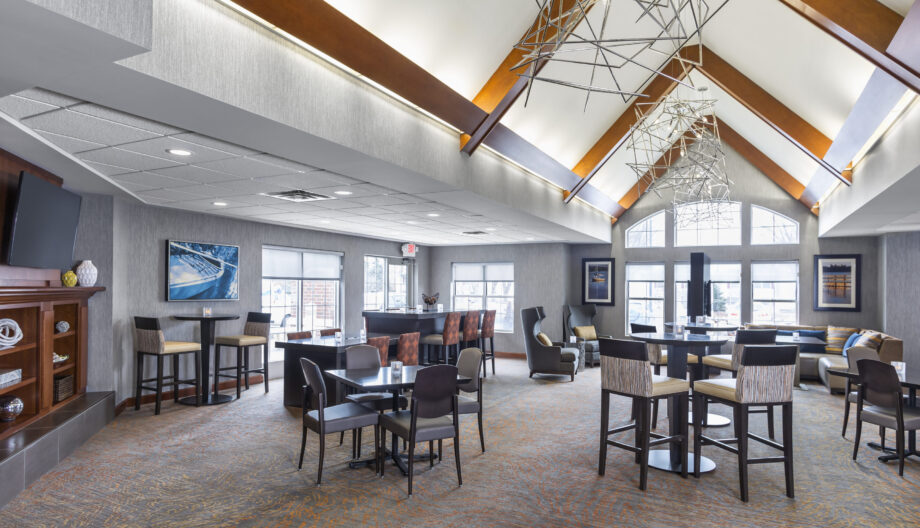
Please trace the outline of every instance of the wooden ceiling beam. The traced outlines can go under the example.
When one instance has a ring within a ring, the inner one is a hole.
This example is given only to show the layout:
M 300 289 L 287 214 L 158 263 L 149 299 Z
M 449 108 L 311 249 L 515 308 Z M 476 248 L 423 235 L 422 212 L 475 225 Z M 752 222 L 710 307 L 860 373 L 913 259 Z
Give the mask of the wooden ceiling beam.
M 890 48 L 895 35 L 904 20 L 900 15 L 876 0 L 849 0 L 845 2 L 838 0 L 779 0 L 786 6 L 857 53 L 876 67 L 884 71 L 915 92 L 920 93 L 920 65 L 904 60 L 898 47 Z M 912 41 L 916 43 L 916 35 Z

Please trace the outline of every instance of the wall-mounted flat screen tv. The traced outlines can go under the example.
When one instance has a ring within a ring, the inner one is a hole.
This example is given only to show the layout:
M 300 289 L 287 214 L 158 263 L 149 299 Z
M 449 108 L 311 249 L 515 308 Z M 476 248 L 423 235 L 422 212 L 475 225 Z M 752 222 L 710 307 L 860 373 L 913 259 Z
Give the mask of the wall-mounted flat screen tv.
M 9 242 L 7 249 L 7 263 L 12 266 L 51 269 L 70 269 L 73 264 L 73 254 L 82 198 L 77 194 L 65 190 L 59 186 L 23 171 L 21 172 L 16 202 L 13 212 Z
M 167 240 L 167 301 L 186 301 L 207 300 L 218 301 L 239 299 L 239 246 L 229 245 Z

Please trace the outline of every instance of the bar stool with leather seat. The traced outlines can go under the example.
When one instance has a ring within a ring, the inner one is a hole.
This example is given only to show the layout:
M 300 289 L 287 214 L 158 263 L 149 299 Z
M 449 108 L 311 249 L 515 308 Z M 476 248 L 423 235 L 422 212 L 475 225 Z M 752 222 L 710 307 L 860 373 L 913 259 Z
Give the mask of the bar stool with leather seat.
M 738 455 L 740 499 L 746 503 L 749 497 L 748 486 L 748 464 L 784 462 L 786 491 L 788 498 L 794 498 L 792 413 L 793 409 L 792 394 L 797 353 L 797 347 L 773 345 L 745 345 L 742 350 L 736 378 L 724 378 L 695 381 L 693 389 L 694 460 L 695 465 L 694 475 L 698 478 L 703 446 L 712 445 Z M 769 408 L 776 406 L 782 407 L 783 440 L 781 444 L 750 432 L 748 417 L 751 406 L 765 406 Z M 702 418 L 705 414 L 704 407 L 707 398 L 711 401 L 729 406 L 733 409 L 734 438 L 711 438 L 702 434 Z M 782 457 L 749 458 L 749 443 L 751 439 L 783 452 Z
M 325 449 L 325 435 L 348 430 L 359 430 L 364 427 L 373 426 L 375 434 L 375 449 L 377 445 L 376 438 L 379 433 L 378 425 L 379 415 L 372 410 L 352 402 L 347 402 L 337 405 L 326 407 L 326 389 L 321 370 L 316 364 L 306 358 L 300 358 L 300 363 L 308 390 L 304 391 L 302 435 L 301 447 L 298 470 L 302 468 L 308 429 L 316 432 L 319 436 L 319 457 L 316 484 L 321 484 L 323 464 Z
M 462 376 L 470 377 L 472 381 L 462 384 L 458 384 L 458 411 L 459 415 L 468 414 L 477 414 L 478 428 L 482 452 L 485 451 L 484 442 L 482 392 L 480 372 L 482 353 L 478 348 L 467 348 L 460 351 L 457 363 L 458 372 Z M 462 393 L 475 393 L 475 399 Z
M 459 354 L 460 330 L 460 312 L 449 312 L 446 317 L 442 334 L 430 334 L 425 336 L 421 339 L 421 343 L 424 347 L 425 351 L 424 355 L 427 362 L 430 362 L 430 347 L 436 347 L 440 357 L 437 362 L 444 363 L 449 363 L 450 355 L 450 350 L 456 347 Z
M 661 345 L 657 344 L 647 344 L 650 364 L 654 366 L 654 374 L 661 375 L 661 366 L 666 366 L 668 357 L 667 352 L 662 349 Z M 630 326 L 631 333 L 658 333 L 657 327 L 653 325 L 648 325 L 636 323 L 631 323 Z M 653 400 L 652 423 L 652 429 L 657 428 L 658 406 L 658 400 Z M 687 353 L 687 366 L 699 364 L 700 358 L 697 354 Z
M 367 344 L 378 349 L 379 353 L 380 361 L 381 366 L 387 366 L 389 361 L 388 361 L 390 342 L 390 336 L 379 336 L 377 337 L 373 337 L 367 338 Z
M 478 340 L 480 317 L 480 310 L 470 310 L 464 314 L 462 320 L 460 345 L 463 349 L 472 346 L 476 346 Z
M 201 343 L 176 341 L 167 341 L 157 318 L 143 317 L 135 317 L 135 329 L 134 336 L 136 356 L 136 377 L 135 410 L 140 410 L 142 390 L 155 391 L 155 415 L 160 415 L 163 386 L 172 386 L 174 402 L 179 400 L 179 385 L 190 385 L 195 386 L 196 406 L 200 405 L 201 393 L 199 374 Z M 182 354 L 193 354 L 194 374 L 194 379 L 179 379 L 179 359 Z M 151 356 L 156 358 L 156 378 L 143 378 L 144 357 Z M 172 364 L 172 376 L 163 376 L 163 364 L 166 357 L 170 357 Z M 143 384 L 152 381 L 156 382 L 155 387 L 144 386 Z
M 301 331 L 299 332 L 288 332 L 285 337 L 289 340 L 310 339 L 312 338 L 312 331 Z
M 896 369 L 890 364 L 870 359 L 862 359 L 857 362 L 860 386 L 858 392 L 856 416 L 856 432 L 852 460 L 857 459 L 860 441 L 862 422 L 874 424 L 884 428 L 894 429 L 896 433 L 896 451 L 899 464 L 899 476 L 903 477 L 905 454 L 905 445 L 904 438 L 906 431 L 920 430 L 920 409 L 904 405 L 904 396 Z
M 323 337 L 327 337 L 334 336 L 337 332 L 341 332 L 341 328 L 331 328 L 327 329 L 324 329 L 320 330 L 320 336 Z
M 653 375 L 646 342 L 612 339 L 600 339 L 602 393 L 601 408 L 601 425 L 599 467 L 599 475 L 605 475 L 607 446 L 611 445 L 635 453 L 640 466 L 639 490 L 645 490 L 647 482 L 649 448 L 663 444 L 680 443 L 682 465 L 681 477 L 687 477 L 689 439 L 687 420 L 680 420 L 680 432 L 669 431 L 669 437 L 651 431 L 650 422 L 651 401 L 665 397 L 676 399 L 675 411 L 681 416 L 687 416 L 690 384 L 686 380 Z M 631 398 L 636 414 L 636 421 L 608 430 L 609 417 L 610 393 Z M 635 430 L 636 446 L 630 445 L 608 438 L 612 435 L 630 430 Z
M 854 346 L 846 349 L 847 355 L 848 369 L 852 371 L 858 372 L 858 361 L 862 359 L 872 359 L 878 361 L 880 360 L 878 352 L 871 348 L 860 346 Z M 841 436 L 844 437 L 847 429 L 850 406 L 851 403 L 856 404 L 858 400 L 859 383 L 847 377 L 846 382 L 846 386 L 844 402 L 845 407 L 844 412 L 842 430 Z M 882 432 L 882 442 L 885 436 Z
M 265 393 L 269 391 L 269 341 L 271 313 L 249 312 L 241 335 L 219 336 L 215 339 L 215 383 L 219 383 L 219 378 L 227 378 L 236 379 L 236 396 L 240 399 L 241 391 L 241 383 L 245 377 L 245 388 L 249 390 L 249 374 L 254 373 L 262 374 Z M 220 354 L 223 347 L 235 348 L 237 353 L 235 366 L 220 367 Z M 262 367 L 254 369 L 249 369 L 249 349 L 253 346 L 261 346 L 263 350 Z M 235 374 L 223 374 L 224 371 L 235 371 Z
M 491 359 L 494 376 L 495 372 L 494 329 L 495 331 L 496 310 L 486 310 L 483 316 L 480 329 L 477 336 L 480 350 L 482 352 L 483 368 L 483 372 L 484 378 L 487 374 L 486 369 L 487 360 Z M 489 339 L 489 351 L 486 350 L 486 339 Z
M 400 334 L 397 345 L 397 359 L 404 365 L 414 366 L 419 364 L 419 348 L 420 332 L 411 332 L 411 333 Z

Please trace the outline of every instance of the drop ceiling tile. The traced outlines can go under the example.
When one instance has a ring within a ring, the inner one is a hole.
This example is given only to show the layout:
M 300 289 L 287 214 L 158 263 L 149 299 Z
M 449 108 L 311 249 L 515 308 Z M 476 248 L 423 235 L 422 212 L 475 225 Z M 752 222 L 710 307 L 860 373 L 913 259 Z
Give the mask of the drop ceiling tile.
M 329 200 L 324 200 L 316 201 L 315 204 L 322 209 L 331 210 L 337 210 L 354 209 L 358 208 L 362 209 L 366 209 L 366 207 L 360 203 L 354 200 L 333 199 Z
M 264 153 L 247 156 L 253 159 L 281 167 L 287 169 L 287 172 L 292 173 L 302 173 L 313 172 L 321 169 L 296 162 L 283 158 Z
M 37 101 L 60 107 L 65 107 L 80 103 L 83 101 L 76 99 L 54 92 L 40 88 L 33 88 L 19 92 L 15 95 Z
M 314 192 L 328 195 L 332 195 L 337 191 L 347 192 L 351 193 L 348 197 L 353 197 L 357 198 L 367 196 L 376 196 L 389 194 L 395 191 L 382 187 L 367 183 L 344 186 L 323 187 L 311 189 Z
M 265 206 L 246 206 L 244 207 L 238 207 L 234 208 L 228 207 L 221 207 L 215 210 L 221 214 L 225 214 L 233 216 L 243 216 L 247 217 L 270 214 L 279 212 L 280 210 Z
M 226 195 L 223 186 L 207 185 L 193 185 L 174 188 L 177 190 L 193 196 L 193 197 L 214 199 L 217 201 L 228 201 L 223 199 Z M 195 198 L 187 198 L 191 200 Z M 243 200 L 235 200 L 239 202 Z
M 153 173 L 147 172 L 134 172 L 115 176 L 112 179 L 121 184 L 128 184 L 145 187 L 149 189 L 176 188 L 190 185 L 187 182 L 170 178 Z
M 18 120 L 20 120 L 26 117 L 58 109 L 58 107 L 50 104 L 10 95 L 10 96 L 0 98 L 0 111 Z
M 448 208 L 444 205 L 433 202 L 423 202 L 421 203 L 412 203 L 401 206 L 402 211 L 409 213 L 443 212 Z
M 295 204 L 292 202 L 282 200 L 273 197 L 260 194 L 250 194 L 248 195 L 237 195 L 232 197 L 232 200 L 244 202 L 251 205 L 268 205 L 286 211 L 290 210 L 285 208 L 285 204 Z
M 92 151 L 88 151 L 78 154 L 79 158 L 85 161 L 89 161 L 117 166 L 126 167 L 136 170 L 151 170 L 180 165 L 170 160 L 123 150 L 119 148 L 110 147 Z
M 25 119 L 21 122 L 37 131 L 43 131 L 81 139 L 107 145 L 112 145 L 142 140 L 158 136 L 148 131 L 102 119 L 67 109 L 62 109 Z
M 400 205 L 407 203 L 406 199 L 401 197 L 402 195 L 394 195 L 382 195 L 362 197 L 361 200 L 365 205 L 381 208 L 386 208 L 387 210 L 394 209 L 398 211 Z
M 321 214 L 327 210 L 316 205 L 317 202 L 307 202 L 299 203 L 281 200 L 276 198 L 264 197 L 277 204 L 276 207 L 285 211 L 312 214 Z
M 181 180 L 187 181 L 191 183 L 217 183 L 237 180 L 241 179 L 239 177 L 203 168 L 193 165 L 182 165 L 179 166 L 154 170 L 153 172 L 160 175 Z
M 173 134 L 170 136 L 195 144 L 230 153 L 238 156 L 255 155 L 259 152 L 242 146 L 227 142 L 222 141 L 214 138 L 190 132 L 184 132 L 182 133 Z
M 196 164 L 234 157 L 234 154 L 187 142 L 172 136 L 166 136 L 127 144 L 119 145 L 121 149 L 148 155 L 170 159 L 181 164 Z M 168 153 L 167 149 L 180 149 L 193 153 L 188 156 L 178 156 Z
M 58 147 L 68 152 L 73 154 L 85 151 L 98 149 L 105 147 L 105 145 L 67 136 L 45 132 L 36 132 Z
M 219 184 L 225 195 L 230 196 L 276 192 L 288 190 L 286 188 L 270 185 L 257 180 L 243 179 L 239 180 L 227 182 Z
M 363 182 L 348 177 L 321 170 L 311 172 L 292 174 L 259 178 L 259 180 L 293 189 L 297 189 L 312 190 L 318 188 L 340 185 L 348 185 L 357 184 Z
M 167 189 L 157 189 L 159 190 L 141 191 L 135 194 L 145 201 L 153 200 L 166 203 L 186 201 L 195 199 L 195 195 L 177 190 Z
M 304 220 L 317 218 L 316 216 L 302 213 L 283 212 L 285 213 L 272 213 L 270 214 L 254 215 L 260 218 L 267 220 L 288 222 L 294 220 Z
M 73 111 L 129 126 L 150 132 L 159 135 L 177 134 L 183 132 L 182 130 L 157 122 L 109 108 L 89 103 L 83 103 L 68 108 Z
M 231 199 L 221 199 L 209 198 L 203 199 L 199 199 L 185 200 L 180 202 L 176 202 L 170 205 L 173 206 L 191 210 L 206 211 L 231 207 L 245 207 L 252 204 Z M 222 206 L 214 205 L 214 202 L 225 203 L 228 205 Z
M 116 180 L 116 183 L 121 187 L 128 191 L 137 193 L 135 192 L 150 190 L 154 190 L 156 187 L 150 187 L 142 184 L 138 184 L 129 182 L 119 181 Z
M 269 176 L 280 175 L 286 173 L 287 169 L 255 160 L 250 158 L 242 157 L 238 157 L 197 164 L 197 165 L 204 168 L 215 170 L 229 174 L 246 178 L 255 178 Z
M 133 169 L 88 161 L 84 161 L 84 163 L 101 174 L 108 176 L 137 172 Z

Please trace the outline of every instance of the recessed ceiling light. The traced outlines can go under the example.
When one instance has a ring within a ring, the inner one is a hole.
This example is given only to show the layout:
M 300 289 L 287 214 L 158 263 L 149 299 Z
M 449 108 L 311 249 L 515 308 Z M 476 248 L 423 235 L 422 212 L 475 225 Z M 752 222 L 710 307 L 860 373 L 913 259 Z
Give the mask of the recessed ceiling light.
M 184 157 L 192 155 L 192 152 L 187 150 L 181 149 L 171 148 L 166 150 L 166 152 L 172 155 L 178 156 L 182 156 Z
M 430 217 L 438 217 L 441 216 L 437 213 L 428 213 L 427 216 Z
M 324 220 L 326 219 L 322 220 L 321 219 L 320 223 L 325 224 L 329 224 L 330 222 L 330 220 Z
M 527 237 L 526 240 L 531 241 L 535 240 L 535 238 L 533 237 Z
M 497 229 L 494 227 L 488 227 L 484 229 L 487 231 L 494 231 Z
M 217 206 L 225 206 L 229 205 L 225 202 L 220 201 L 219 201 L 212 202 L 212 205 Z
M 335 191 L 334 194 L 344 196 L 352 195 L 354 193 L 350 191 Z

